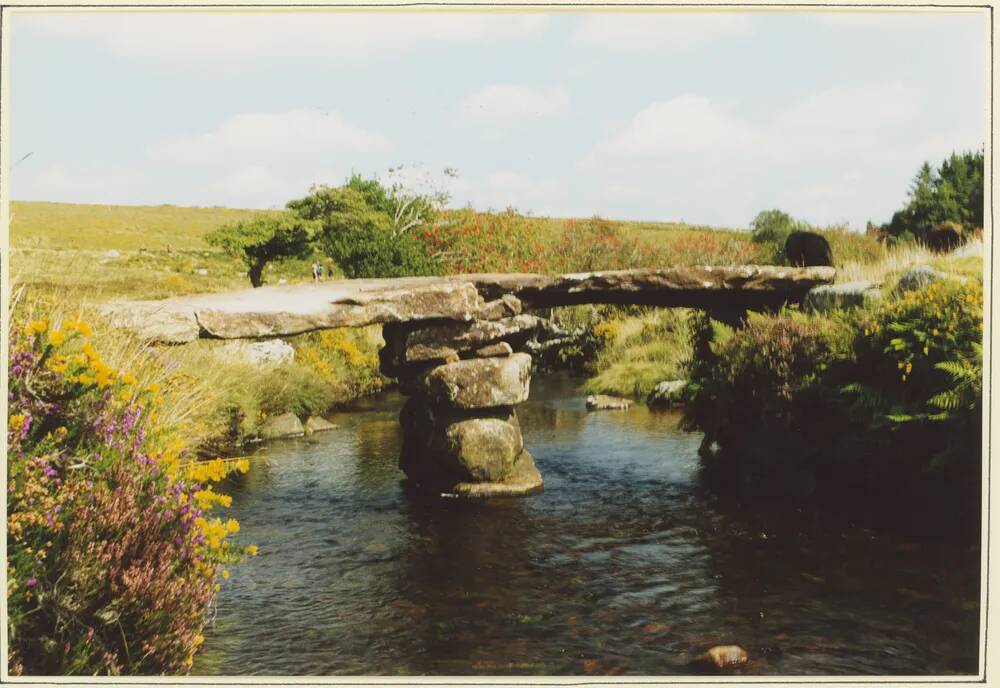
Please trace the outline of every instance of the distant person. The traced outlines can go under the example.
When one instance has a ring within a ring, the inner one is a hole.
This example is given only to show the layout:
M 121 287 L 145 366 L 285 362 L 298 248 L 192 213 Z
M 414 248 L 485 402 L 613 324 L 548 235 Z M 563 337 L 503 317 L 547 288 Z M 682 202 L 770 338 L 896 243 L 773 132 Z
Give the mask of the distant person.
M 312 264 L 312 272 L 313 280 L 318 282 L 320 278 L 320 266 L 315 260 Z
M 171 243 L 167 243 L 166 247 L 166 251 L 167 255 L 171 255 L 173 253 L 173 249 Z
M 324 268 L 321 262 L 318 266 L 317 272 L 319 281 L 322 281 L 324 277 Z

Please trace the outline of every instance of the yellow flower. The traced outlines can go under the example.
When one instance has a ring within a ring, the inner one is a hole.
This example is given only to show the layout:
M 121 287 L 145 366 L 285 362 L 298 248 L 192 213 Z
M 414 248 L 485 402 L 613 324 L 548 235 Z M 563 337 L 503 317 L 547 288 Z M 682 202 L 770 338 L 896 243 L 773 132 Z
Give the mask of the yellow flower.
M 245 553 L 251 556 L 256 556 L 258 553 L 258 549 L 257 545 L 252 545 L 245 546 Z
M 24 425 L 26 421 L 27 417 L 24 415 L 18 414 L 9 416 L 9 426 L 10 430 L 20 430 Z
M 93 384 L 95 380 L 91 377 L 85 374 L 81 374 L 77 377 L 77 381 L 81 384 L 88 385 Z
M 77 330 L 81 335 L 85 336 L 89 336 L 92 334 L 92 330 L 90 326 L 86 323 L 80 320 L 77 324 Z
M 228 579 L 230 575 L 229 571 L 227 569 L 223 569 L 221 573 L 223 579 Z
M 240 527 L 238 522 L 235 519 L 229 518 L 226 524 L 226 529 L 230 534 L 234 534 L 240 531 Z
M 125 373 L 122 377 L 123 384 L 128 385 L 134 385 L 137 381 L 136 377 L 130 373 Z
M 121 400 L 127 402 L 131 400 L 131 393 L 127 390 L 122 390 L 119 396 Z
M 195 637 L 194 642 L 195 647 L 197 647 L 204 643 L 204 636 L 199 634 Z
M 64 343 L 66 336 L 64 332 L 60 330 L 53 330 L 49 332 L 48 339 L 49 345 L 54 346 L 59 346 Z
M 155 394 L 159 392 L 160 388 L 159 384 L 154 382 L 149 385 L 148 389 L 151 393 Z

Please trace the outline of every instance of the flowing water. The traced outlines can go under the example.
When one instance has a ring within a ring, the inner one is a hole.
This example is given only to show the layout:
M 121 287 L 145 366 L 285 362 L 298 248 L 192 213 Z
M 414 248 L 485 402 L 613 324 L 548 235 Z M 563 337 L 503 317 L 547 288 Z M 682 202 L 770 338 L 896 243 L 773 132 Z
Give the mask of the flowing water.
M 219 595 L 217 617 L 194 669 L 201 674 L 332 675 L 692 674 L 690 659 L 712 645 L 736 643 L 746 648 L 752 660 L 742 673 L 796 675 L 977 673 L 979 638 L 979 552 L 953 543 L 913 541 L 807 508 L 741 508 L 705 495 L 696 482 L 698 435 L 679 431 L 677 414 L 653 414 L 640 405 L 628 411 L 588 413 L 572 379 L 556 376 L 533 380 L 531 400 L 518 408 L 525 441 L 545 479 L 545 493 L 531 498 L 473 503 L 415 495 L 404 489 L 397 466 L 399 395 L 387 394 L 332 418 L 340 429 L 308 439 L 270 443 L 253 458 L 251 471 L 228 488 L 234 499 L 231 514 L 241 521 L 240 541 L 258 543 L 260 554 L 235 568 Z

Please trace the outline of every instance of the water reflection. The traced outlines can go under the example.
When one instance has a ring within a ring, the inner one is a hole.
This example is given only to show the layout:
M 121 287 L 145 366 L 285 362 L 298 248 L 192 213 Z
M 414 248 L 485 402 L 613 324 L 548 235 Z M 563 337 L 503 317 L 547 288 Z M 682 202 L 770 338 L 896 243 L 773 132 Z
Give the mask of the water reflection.
M 625 412 L 587 413 L 572 379 L 556 378 L 532 383 L 532 399 L 519 409 L 525 440 L 546 480 L 546 492 L 533 498 L 472 503 L 434 499 L 404 491 L 397 466 L 399 396 L 388 395 L 333 419 L 340 429 L 311 439 L 272 444 L 262 449 L 249 474 L 232 491 L 245 542 L 258 542 L 261 554 L 238 568 L 221 593 L 217 620 L 196 669 L 203 674 L 423 674 L 440 675 L 583 674 L 684 674 L 691 656 L 713 644 L 736 642 L 749 649 L 753 662 L 745 671 L 759 674 L 970 673 L 976 670 L 978 599 L 976 554 L 940 543 L 910 543 L 804 509 L 795 515 L 717 502 L 697 488 L 697 435 L 679 432 L 676 414 L 653 414 L 640 406 Z

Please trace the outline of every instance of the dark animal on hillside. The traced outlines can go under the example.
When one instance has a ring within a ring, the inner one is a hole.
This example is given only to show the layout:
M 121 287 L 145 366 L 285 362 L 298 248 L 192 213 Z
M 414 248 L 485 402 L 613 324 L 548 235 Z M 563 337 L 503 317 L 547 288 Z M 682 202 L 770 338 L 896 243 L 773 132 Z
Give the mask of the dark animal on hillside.
M 833 257 L 829 244 L 825 238 L 815 233 L 798 231 L 793 231 L 787 238 L 785 244 L 785 254 L 789 264 L 796 267 L 811 266 L 834 266 Z
M 930 250 L 943 253 L 952 251 L 963 243 L 963 238 L 961 226 L 953 222 L 945 222 L 934 226 L 929 230 L 924 239 L 924 243 Z

